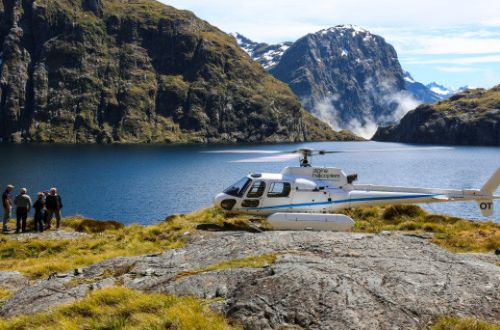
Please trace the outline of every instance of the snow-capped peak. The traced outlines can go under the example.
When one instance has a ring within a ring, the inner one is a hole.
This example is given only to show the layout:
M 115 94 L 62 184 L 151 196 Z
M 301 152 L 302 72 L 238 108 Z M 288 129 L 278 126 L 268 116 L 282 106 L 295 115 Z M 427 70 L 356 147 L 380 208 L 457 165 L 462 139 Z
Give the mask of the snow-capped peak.
M 437 84 L 436 82 L 432 82 L 426 85 L 432 92 L 433 92 L 444 97 L 447 97 L 452 95 L 460 91 L 462 89 L 459 89 L 459 90 L 443 86 L 444 85 Z
M 416 82 L 408 71 L 404 71 L 404 80 L 410 83 L 416 83 Z
M 351 32 L 352 36 L 356 36 L 358 33 L 369 34 L 371 33 L 367 30 L 358 26 L 350 24 L 346 24 L 344 25 L 336 25 L 336 26 L 321 30 L 318 33 L 322 35 L 332 32 L 345 32 L 343 33 Z

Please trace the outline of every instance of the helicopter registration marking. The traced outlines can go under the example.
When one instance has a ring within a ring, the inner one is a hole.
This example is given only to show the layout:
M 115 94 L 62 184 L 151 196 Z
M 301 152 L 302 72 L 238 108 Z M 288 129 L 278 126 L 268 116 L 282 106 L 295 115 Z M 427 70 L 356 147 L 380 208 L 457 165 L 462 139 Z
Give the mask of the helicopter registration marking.
M 340 174 L 336 174 L 332 173 L 329 172 L 329 169 L 325 168 L 314 168 L 313 171 L 312 176 L 313 178 L 322 179 L 337 180 L 341 178 Z

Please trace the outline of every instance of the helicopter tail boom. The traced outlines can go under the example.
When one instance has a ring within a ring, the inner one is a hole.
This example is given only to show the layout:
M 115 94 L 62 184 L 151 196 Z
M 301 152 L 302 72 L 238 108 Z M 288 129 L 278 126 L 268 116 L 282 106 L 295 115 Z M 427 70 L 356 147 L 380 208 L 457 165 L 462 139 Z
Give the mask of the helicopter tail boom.
M 483 186 L 480 191 L 482 194 L 489 195 L 493 195 L 500 184 L 500 166 L 496 171 L 490 178 Z

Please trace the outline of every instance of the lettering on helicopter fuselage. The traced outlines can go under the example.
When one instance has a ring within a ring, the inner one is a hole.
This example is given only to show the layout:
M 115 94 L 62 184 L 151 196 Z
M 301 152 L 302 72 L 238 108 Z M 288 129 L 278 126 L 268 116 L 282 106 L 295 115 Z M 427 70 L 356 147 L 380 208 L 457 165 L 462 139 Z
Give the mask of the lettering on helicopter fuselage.
M 480 209 L 483 210 L 488 210 L 492 208 L 492 204 L 494 203 L 491 202 L 481 202 L 480 205 Z
M 341 176 L 338 174 L 330 173 L 328 169 L 320 168 L 314 168 L 313 171 L 312 176 L 313 178 L 331 180 L 339 180 Z

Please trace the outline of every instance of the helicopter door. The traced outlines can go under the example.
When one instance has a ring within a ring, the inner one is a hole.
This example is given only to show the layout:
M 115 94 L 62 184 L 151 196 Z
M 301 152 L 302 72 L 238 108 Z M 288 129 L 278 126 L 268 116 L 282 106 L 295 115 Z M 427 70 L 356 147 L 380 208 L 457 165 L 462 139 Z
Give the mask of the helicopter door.
M 254 208 L 259 207 L 260 203 L 260 200 L 264 193 L 266 186 L 265 182 L 263 181 L 254 181 L 254 182 L 251 187 L 248 191 L 246 197 L 242 202 L 241 206 L 245 208 Z

